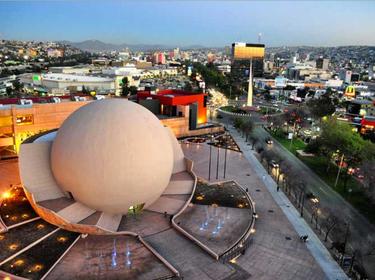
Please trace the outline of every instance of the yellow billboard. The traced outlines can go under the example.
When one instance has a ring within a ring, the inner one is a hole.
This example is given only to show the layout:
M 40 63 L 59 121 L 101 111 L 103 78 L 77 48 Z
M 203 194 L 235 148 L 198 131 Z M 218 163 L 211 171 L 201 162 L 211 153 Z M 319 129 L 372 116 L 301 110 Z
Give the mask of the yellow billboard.
M 259 59 L 259 58 L 263 58 L 265 53 L 265 45 L 261 44 L 238 43 L 233 43 L 232 46 L 232 51 L 233 59 L 236 60 L 248 60 L 252 58 Z

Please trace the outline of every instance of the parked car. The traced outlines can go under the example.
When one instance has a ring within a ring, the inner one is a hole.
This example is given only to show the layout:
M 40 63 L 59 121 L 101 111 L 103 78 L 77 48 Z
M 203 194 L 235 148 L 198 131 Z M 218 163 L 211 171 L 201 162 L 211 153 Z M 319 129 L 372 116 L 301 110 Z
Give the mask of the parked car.
M 270 138 L 266 138 L 265 141 L 267 144 L 272 145 L 273 144 L 273 140 Z
M 277 164 L 276 161 L 272 160 L 270 164 L 272 167 L 273 168 L 278 168 L 279 166 L 278 162 Z

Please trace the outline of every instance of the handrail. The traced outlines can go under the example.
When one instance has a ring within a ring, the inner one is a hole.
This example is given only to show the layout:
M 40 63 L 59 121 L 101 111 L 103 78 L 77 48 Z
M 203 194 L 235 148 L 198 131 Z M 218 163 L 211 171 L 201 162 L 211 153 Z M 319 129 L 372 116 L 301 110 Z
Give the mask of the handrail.
M 183 207 L 173 216 L 171 221 L 172 225 L 176 230 L 180 232 L 194 242 L 200 247 L 212 256 L 217 260 L 219 259 L 219 255 L 213 251 L 196 238 L 190 234 L 181 227 L 175 222 L 175 219 L 183 212 L 184 212 L 190 203 L 194 195 L 196 189 L 197 181 L 197 177 L 195 173 L 193 171 L 193 164 L 194 164 L 192 160 L 185 158 L 187 165 L 187 171 L 193 176 L 194 180 L 194 186 L 191 194 L 189 198 Z
M 255 210 L 255 203 L 250 196 L 248 192 L 244 191 L 243 187 L 234 180 L 230 180 L 233 181 L 237 186 L 241 187 L 240 188 L 245 194 L 246 195 L 251 207 L 252 213 L 251 223 L 248 226 L 245 232 L 238 238 L 236 242 L 234 242 L 232 246 L 225 252 L 221 254 L 220 253 L 220 258 L 223 258 L 228 254 L 232 252 L 232 250 L 237 249 L 237 246 L 242 244 L 245 243 L 250 236 L 255 225 L 255 218 L 253 214 L 256 213 Z

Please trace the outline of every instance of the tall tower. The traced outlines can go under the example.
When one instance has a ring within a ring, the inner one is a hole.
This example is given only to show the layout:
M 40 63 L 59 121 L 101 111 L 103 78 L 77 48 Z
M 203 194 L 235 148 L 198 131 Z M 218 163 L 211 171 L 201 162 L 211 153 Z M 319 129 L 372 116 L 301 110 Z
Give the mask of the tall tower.
M 261 76 L 263 73 L 263 62 L 265 47 L 263 44 L 256 44 L 237 42 L 232 44 L 232 60 L 231 75 L 233 82 L 235 86 L 242 90 L 242 86 L 244 82 L 248 81 L 248 89 L 247 106 L 252 106 L 253 92 L 253 76 Z M 248 75 L 246 74 L 248 70 Z
M 253 60 L 254 59 L 250 58 L 249 75 L 248 91 L 247 100 L 247 106 L 252 106 L 253 104 L 253 68 Z

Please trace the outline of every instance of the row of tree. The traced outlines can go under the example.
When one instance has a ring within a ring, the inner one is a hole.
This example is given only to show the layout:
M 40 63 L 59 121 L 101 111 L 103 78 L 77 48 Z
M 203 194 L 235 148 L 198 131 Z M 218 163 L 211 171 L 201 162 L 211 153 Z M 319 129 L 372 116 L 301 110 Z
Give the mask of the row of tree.
M 213 63 L 209 63 L 205 65 L 201 63 L 197 62 L 192 63 L 186 62 L 187 65 L 193 65 L 192 75 L 191 76 L 193 80 L 197 74 L 200 74 L 203 78 L 206 84 L 206 87 L 211 87 L 216 88 L 223 92 L 225 96 L 230 97 L 239 96 L 243 93 L 235 87 L 232 86 L 232 81 L 230 75 L 226 75 L 219 71 L 217 67 Z
M 307 215 L 306 219 L 315 227 L 316 231 L 322 235 L 322 239 L 326 242 L 330 242 L 332 250 L 336 251 L 341 257 L 340 263 L 343 259 L 343 256 L 347 255 L 351 256 L 350 273 L 354 270 L 363 276 L 367 274 L 363 265 L 375 256 L 375 241 L 365 236 L 363 240 L 368 242 L 367 246 L 358 246 L 359 249 L 352 249 L 348 248 L 348 244 L 352 236 L 351 233 L 350 223 L 341 216 L 339 210 L 326 205 L 322 205 L 319 198 L 308 191 L 308 183 L 300 173 L 285 159 L 271 149 L 266 148 L 262 141 L 253 133 L 253 124 L 251 120 L 238 117 L 233 120 L 233 125 L 252 146 L 258 153 L 260 162 L 265 165 L 267 170 L 274 178 L 277 184 L 291 200 L 299 211 L 302 218 Z M 273 168 L 276 163 L 277 169 Z

